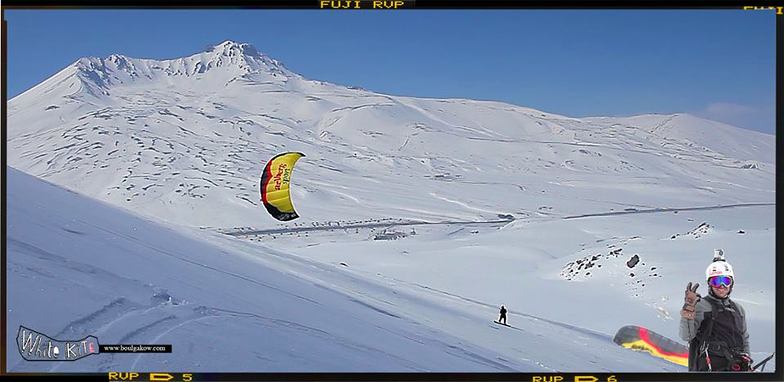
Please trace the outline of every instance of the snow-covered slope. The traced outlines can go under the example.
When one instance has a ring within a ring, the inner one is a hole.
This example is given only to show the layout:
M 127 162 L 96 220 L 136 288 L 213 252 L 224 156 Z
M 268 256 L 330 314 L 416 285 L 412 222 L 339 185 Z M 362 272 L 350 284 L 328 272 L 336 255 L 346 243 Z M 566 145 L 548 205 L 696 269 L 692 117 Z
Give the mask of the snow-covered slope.
M 644 115 L 622 118 L 614 117 L 586 118 L 585 120 L 603 127 L 622 126 L 628 126 L 645 131 L 660 138 L 662 146 L 675 145 L 685 145 L 691 149 L 705 154 L 716 152 L 743 161 L 747 161 L 747 166 L 752 166 L 754 161 L 768 163 L 775 163 L 775 142 L 770 135 L 754 131 L 739 128 L 719 122 L 703 119 L 687 114 L 675 114 L 673 115 Z
M 254 248 L 213 235 L 208 243 L 96 201 L 71 193 L 10 168 L 8 172 L 8 255 L 9 295 L 7 332 L 15 334 L 21 325 L 63 340 L 76 340 L 92 334 L 102 343 L 173 344 L 172 354 L 97 354 L 75 362 L 24 362 L 17 352 L 8 352 L 10 371 L 99 371 L 120 370 L 159 371 L 504 371 L 571 370 L 582 368 L 586 360 L 606 370 L 677 370 L 676 366 L 619 348 L 611 342 L 608 335 L 530 316 L 521 316 L 514 329 L 497 326 L 482 317 L 481 311 L 441 301 L 448 296 L 420 289 L 388 287 L 355 275 L 341 267 L 316 265 L 275 250 Z M 8 335 L 8 350 L 16 349 L 15 335 Z
M 483 362 L 455 362 L 434 354 L 415 367 L 408 363 L 421 354 L 375 365 L 358 359 L 353 367 L 277 358 L 275 370 L 545 370 L 638 371 L 681 370 L 676 366 L 606 344 L 619 326 L 638 323 L 675 339 L 685 283 L 701 280 L 715 248 L 723 248 L 739 275 L 733 295 L 747 309 L 754 358 L 774 350 L 775 180 L 774 137 L 682 114 L 577 119 L 497 102 L 393 96 L 306 79 L 249 46 L 228 41 L 195 56 L 163 61 L 115 57 L 83 59 L 8 103 L 8 161 L 11 166 L 60 186 L 134 212 L 140 219 L 164 225 L 131 236 L 141 244 L 153 239 L 185 258 L 230 273 L 257 272 L 278 281 L 279 272 L 327 287 L 334 296 L 425 330 L 427 336 L 407 326 L 388 332 L 386 323 L 359 332 L 389 342 L 405 330 L 417 338 L 450 338 L 466 346 L 447 347 L 463 354 L 479 354 Z M 294 171 L 292 194 L 300 219 L 281 225 L 258 204 L 258 177 L 268 158 L 286 150 L 306 153 Z M 217 277 L 213 292 L 187 288 L 177 294 L 154 274 L 133 279 L 153 286 L 136 290 L 134 296 L 154 295 L 153 287 L 165 284 L 172 296 L 193 302 L 184 311 L 200 306 L 215 307 L 210 293 L 235 293 Z M 73 308 L 73 321 L 93 314 L 121 294 L 108 292 Z M 51 273 L 63 267 L 23 260 L 9 273 L 11 294 L 27 268 Z M 348 303 L 329 310 L 319 305 L 301 305 L 316 317 L 369 314 Z M 163 231 L 190 237 L 195 251 L 218 255 L 191 259 L 191 251 L 180 252 Z M 503 331 L 489 323 L 504 303 L 518 331 Z M 293 280 L 270 294 L 311 296 L 308 288 Z M 103 265 L 114 274 L 130 266 L 122 259 L 109 258 Z M 63 211 L 78 221 L 88 221 L 90 206 Z M 125 251 L 127 244 L 117 238 L 106 242 L 104 252 Z M 227 360 L 214 366 L 235 370 L 263 370 Z M 28 209 L 45 202 L 18 198 L 8 206 Z M 229 300 L 225 309 L 265 315 Z M 69 245 L 84 237 L 62 231 L 60 242 Z M 63 320 L 38 318 L 55 331 L 63 330 Z M 190 267 L 175 259 L 156 268 L 184 269 Z M 392 345 L 389 355 L 409 354 L 406 345 Z M 102 330 L 105 321 L 85 326 L 79 333 Z M 47 291 L 20 295 L 45 301 Z M 443 352 L 441 344 L 421 349 L 422 353 Z M 325 332 L 344 331 L 338 318 Z M 39 216 L 29 226 L 44 226 L 49 217 Z M 333 353 L 333 348 L 313 346 L 313 352 Z M 641 260 L 634 268 L 626 264 L 634 255 Z M 67 281 L 62 288 L 89 289 Z M 198 335 L 214 336 L 215 325 Z M 68 252 L 50 251 L 67 259 Z M 105 289 L 118 281 L 108 278 Z
M 20 324 L 56 338 L 76 340 L 92 334 L 103 343 L 173 343 L 172 354 L 100 354 L 75 362 L 23 362 L 18 353 L 9 352 L 10 371 L 138 370 L 277 371 L 352 371 L 367 370 L 406 371 L 450 370 L 457 371 L 503 371 L 512 368 L 538 368 L 532 363 L 494 360 L 498 353 L 469 344 L 462 344 L 455 338 L 384 310 L 383 304 L 336 291 L 323 283 L 314 283 L 267 267 L 258 258 L 265 253 L 247 254 L 210 245 L 109 206 L 66 191 L 9 168 L 8 185 L 8 269 L 9 279 L 8 350 L 16 349 L 15 335 Z

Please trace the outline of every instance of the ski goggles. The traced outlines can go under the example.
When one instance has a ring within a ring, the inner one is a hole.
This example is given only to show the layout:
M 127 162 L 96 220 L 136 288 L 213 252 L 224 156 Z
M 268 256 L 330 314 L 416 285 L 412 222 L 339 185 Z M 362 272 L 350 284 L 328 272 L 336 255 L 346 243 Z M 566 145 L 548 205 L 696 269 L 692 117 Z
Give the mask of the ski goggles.
M 726 287 L 730 287 L 732 285 L 733 281 L 731 277 L 722 275 L 720 276 L 714 276 L 708 279 L 708 284 L 712 287 L 718 288 L 722 286 Z

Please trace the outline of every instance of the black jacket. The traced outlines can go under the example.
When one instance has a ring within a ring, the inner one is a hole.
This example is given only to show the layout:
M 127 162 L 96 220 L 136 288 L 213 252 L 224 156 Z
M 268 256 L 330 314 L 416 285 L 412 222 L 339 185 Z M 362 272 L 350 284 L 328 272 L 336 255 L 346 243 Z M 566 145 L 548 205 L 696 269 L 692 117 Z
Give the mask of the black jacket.
M 709 295 L 702 298 L 696 305 L 695 320 L 689 320 L 681 317 L 680 334 L 681 338 L 689 342 L 689 370 L 704 371 L 709 371 L 706 354 L 706 349 L 711 362 L 710 369 L 714 371 L 727 370 L 736 359 L 739 353 L 749 353 L 748 333 L 746 325 L 745 312 L 741 306 L 729 298 L 719 299 Z

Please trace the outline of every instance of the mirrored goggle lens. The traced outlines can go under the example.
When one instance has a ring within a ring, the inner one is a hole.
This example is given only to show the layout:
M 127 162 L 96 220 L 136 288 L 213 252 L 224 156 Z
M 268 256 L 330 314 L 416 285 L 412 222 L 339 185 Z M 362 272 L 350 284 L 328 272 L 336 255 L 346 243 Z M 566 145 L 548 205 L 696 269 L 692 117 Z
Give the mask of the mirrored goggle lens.
M 732 278 L 728 276 L 714 276 L 709 279 L 709 284 L 713 287 L 718 287 L 723 286 L 728 287 L 732 285 Z

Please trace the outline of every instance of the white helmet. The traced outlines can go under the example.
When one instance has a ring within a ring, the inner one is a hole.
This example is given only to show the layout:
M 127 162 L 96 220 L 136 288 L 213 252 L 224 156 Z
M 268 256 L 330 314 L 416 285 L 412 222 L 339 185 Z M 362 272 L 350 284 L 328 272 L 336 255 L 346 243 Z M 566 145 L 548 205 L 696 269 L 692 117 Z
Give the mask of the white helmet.
M 706 280 L 707 280 L 714 276 L 728 276 L 734 279 L 734 272 L 732 267 L 724 258 L 723 251 L 720 249 L 716 249 L 714 252 L 714 258 L 712 263 L 707 267 L 706 272 Z

